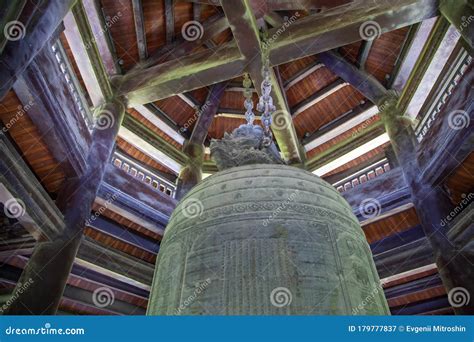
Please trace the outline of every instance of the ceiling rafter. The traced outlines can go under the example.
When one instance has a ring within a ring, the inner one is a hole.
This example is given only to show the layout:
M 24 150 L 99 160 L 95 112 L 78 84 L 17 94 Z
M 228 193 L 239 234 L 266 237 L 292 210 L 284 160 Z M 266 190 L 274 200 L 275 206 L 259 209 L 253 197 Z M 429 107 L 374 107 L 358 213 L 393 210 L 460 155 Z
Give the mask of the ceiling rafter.
M 359 49 L 357 57 L 356 65 L 359 69 L 364 70 L 374 41 L 373 39 L 369 39 L 367 40 L 363 40 Z
M 177 96 L 182 100 L 189 106 L 194 109 L 198 109 L 201 105 L 201 104 L 192 94 L 188 93 L 182 93 Z
M 279 27 L 284 24 L 284 21 L 282 17 L 277 13 L 273 11 L 268 11 L 264 16 L 264 20 L 273 27 Z
M 285 90 L 287 90 L 307 77 L 319 69 L 325 66 L 317 60 L 306 67 L 302 69 L 296 73 L 285 82 L 284 85 Z
M 94 40 L 96 44 L 106 70 L 109 76 L 120 74 L 120 69 L 117 63 L 118 59 L 113 48 L 113 44 L 108 34 L 104 34 L 104 31 L 107 26 L 102 12 L 98 2 L 94 0 L 82 0 L 83 6 L 89 22 Z
M 165 6 L 166 34 L 166 42 L 169 44 L 173 43 L 175 30 L 174 5 L 174 0 L 165 0 L 164 2 Z
M 317 147 L 364 122 L 368 124 L 374 119 L 374 116 L 378 114 L 378 108 L 369 102 L 364 102 L 364 103 L 350 111 L 340 116 L 334 120 L 320 128 L 314 133 L 303 140 L 304 145 L 306 150 L 309 151 Z
M 228 27 L 227 19 L 220 14 L 216 14 L 203 23 L 202 36 L 201 38 L 194 40 L 187 40 L 181 36 L 172 43 L 164 46 L 152 54 L 147 60 L 142 62 L 137 65 L 137 69 L 144 69 L 162 63 L 171 58 L 178 59 L 186 56 L 191 52 L 202 45 L 211 42 L 212 38 L 226 30 Z M 208 44 L 211 49 L 212 45 Z
M 135 26 L 136 35 L 139 57 L 140 61 L 144 61 L 147 57 L 147 47 L 145 30 L 144 19 L 144 13 L 142 4 L 142 0 L 132 0 L 132 4 L 133 14 Z
M 291 110 L 293 118 L 294 118 L 319 102 L 323 100 L 332 94 L 333 94 L 342 88 L 349 84 L 341 79 L 337 79 L 337 80 L 324 88 L 316 92 L 292 108 Z

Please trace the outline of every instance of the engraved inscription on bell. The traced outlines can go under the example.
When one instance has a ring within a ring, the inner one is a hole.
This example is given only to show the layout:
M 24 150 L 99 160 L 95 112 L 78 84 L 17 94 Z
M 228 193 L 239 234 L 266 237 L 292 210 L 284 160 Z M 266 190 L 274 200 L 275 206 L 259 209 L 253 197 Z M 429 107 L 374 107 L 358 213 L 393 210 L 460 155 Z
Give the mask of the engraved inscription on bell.
M 148 314 L 183 315 L 265 315 L 370 314 L 381 315 L 390 314 L 365 236 L 350 207 L 334 188 L 313 174 L 288 166 L 259 164 L 231 168 L 217 173 L 197 185 L 178 205 L 165 232 L 157 262 L 148 310 Z

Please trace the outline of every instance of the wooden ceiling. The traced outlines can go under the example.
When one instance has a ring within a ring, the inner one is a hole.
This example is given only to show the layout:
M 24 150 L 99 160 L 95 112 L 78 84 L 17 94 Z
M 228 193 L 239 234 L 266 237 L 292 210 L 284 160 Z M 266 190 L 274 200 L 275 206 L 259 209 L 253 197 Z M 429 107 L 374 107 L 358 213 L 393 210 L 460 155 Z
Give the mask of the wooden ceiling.
M 116 16 L 118 21 L 110 26 L 109 31 L 122 72 L 126 72 L 140 65 L 139 49 L 131 0 L 112 1 L 104 0 L 101 4 L 106 17 L 112 20 Z M 316 132 L 319 128 L 355 108 L 366 98 L 351 86 L 347 85 L 305 110 L 293 120 L 299 139 Z M 382 35 L 374 41 L 366 62 L 366 70 L 384 84 L 389 80 L 410 27 L 405 27 Z M 143 17 L 146 40 L 146 49 L 149 56 L 161 51 L 167 44 L 167 27 L 165 1 L 143 1 Z M 297 107 L 300 103 L 312 95 L 336 82 L 339 78 L 326 68 L 321 67 L 287 89 L 286 95 L 290 109 Z M 173 24 L 173 42 L 180 38 L 183 25 L 193 20 L 198 20 L 201 24 L 213 16 L 223 15 L 221 8 L 217 6 L 198 4 L 184 1 L 175 1 L 172 11 Z M 188 132 L 192 131 L 194 121 L 195 109 L 178 96 L 174 96 L 155 102 L 157 106 L 181 127 L 191 122 Z M 303 58 L 290 63 L 283 64 L 278 67 L 284 84 L 304 69 L 317 62 L 317 55 Z M 210 128 L 208 138 L 221 138 L 225 132 L 230 132 L 245 121 L 226 117 L 216 117 Z M 243 113 L 244 95 L 238 91 L 226 91 L 221 100 L 220 108 Z M 358 42 L 347 46 L 339 47 L 339 51 L 349 60 L 355 62 L 362 43 Z M 197 102 L 198 107 L 202 105 L 208 92 L 208 87 L 203 87 L 189 93 Z M 212 44 L 219 45 L 233 40 L 230 28 L 212 39 Z M 274 14 L 281 17 L 282 21 L 292 13 L 287 11 L 282 11 Z M 230 86 L 242 84 L 242 77 L 231 80 Z M 306 15 L 303 10 L 298 20 Z M 194 49 L 198 52 L 203 46 Z M 258 100 L 255 93 L 254 101 Z
M 51 193 L 56 193 L 60 189 L 65 177 L 65 175 L 60 164 L 52 155 L 38 130 L 29 117 L 24 109 L 22 104 L 13 91 L 10 91 L 2 102 L 0 102 L 0 119 L 17 145 L 20 152 L 23 158 L 35 174 L 42 185 Z
M 210 19 L 224 15 L 220 7 L 189 1 L 143 0 L 142 14 L 147 57 L 154 56 L 179 64 L 179 60 L 172 54 L 167 54 L 166 48 L 180 41 L 182 27 L 193 19 L 205 24 Z M 98 0 L 106 22 L 111 22 L 104 34 L 110 36 L 117 63 L 122 74 L 141 67 L 143 60 L 140 56 L 140 45 L 137 40 L 138 33 L 133 7 L 134 0 Z M 29 116 L 25 113 L 9 131 L 23 158 L 31 168 L 44 188 L 54 197 L 60 189 L 65 177 L 60 161 L 55 160 Z M 318 67 L 318 55 L 311 55 L 276 67 L 280 75 L 290 111 L 296 111 L 309 98 L 343 82 L 323 64 Z M 292 118 L 300 144 L 305 139 L 349 112 L 370 101 L 352 86 L 347 84 L 301 111 Z M 403 46 L 409 34 L 409 26 L 380 35 L 372 42 L 364 68 L 384 85 L 388 85 L 393 79 Z M 195 125 L 196 108 L 204 105 L 210 87 L 202 87 L 185 94 L 176 95 L 153 102 L 161 111 L 175 123 L 183 137 L 187 138 Z M 380 220 L 362 225 L 369 243 L 375 245 L 394 235 L 407 233 L 419 224 L 415 209 L 409 208 Z M 436 268 L 427 273 L 420 271 L 417 276 L 408 276 L 389 285 L 395 294 L 389 298 L 389 304 L 395 312 L 403 313 L 403 309 L 424 301 L 447 296 L 438 283 L 419 292 L 399 295 L 396 286 L 410 286 L 412 281 L 427 278 L 437 274 Z M 156 259 L 156 255 L 111 235 L 88 226 L 84 232 L 87 237 L 103 245 L 144 261 L 152 266 Z M 472 191 L 474 162 L 472 155 L 450 176 L 447 184 L 456 201 L 462 200 L 462 195 Z M 219 113 L 243 113 L 244 93 L 234 88 L 242 86 L 242 77 L 236 77 L 230 81 L 227 89 L 221 99 Z M 159 243 L 161 236 L 109 209 L 105 208 L 100 214 L 126 231 Z M 119 136 L 116 142 L 117 149 L 154 170 L 174 176 L 177 174 Z M 350 170 L 356 171 L 369 161 L 385 158 L 391 143 L 386 143 L 328 172 L 325 177 L 346 173 Z M 365 127 L 379 123 L 380 119 L 377 114 L 371 121 L 360 124 L 307 152 L 305 157 L 310 158 L 321 154 L 360 132 Z M 245 122 L 243 118 L 216 115 L 210 127 L 207 140 L 221 137 Z M 0 105 L 0 118 L 4 125 L 17 117 L 18 107 L 22 105 L 12 90 Z M 128 115 L 138 120 L 173 147 L 181 151 L 182 145 L 147 119 L 137 110 L 129 107 Z M 61 304 L 62 310 L 84 314 L 107 314 L 114 313 L 86 306 L 65 296 Z M 360 41 L 340 47 L 336 50 L 352 64 L 357 64 L 364 43 Z M 231 30 L 227 28 L 204 45 L 196 47 L 192 52 L 203 51 L 210 46 L 221 46 L 234 40 Z M 60 38 L 82 88 L 87 89 L 65 35 L 61 34 Z M 94 289 L 95 284 L 74 275 L 69 280 L 70 286 L 89 290 Z M 117 289 L 117 297 L 141 308 L 146 308 L 146 298 L 123 295 Z M 294 15 L 296 11 L 278 10 L 273 12 L 273 18 L 281 20 Z M 306 16 L 327 10 L 324 8 L 300 12 L 299 21 Z M 261 23 L 264 19 L 268 28 L 272 26 L 262 13 L 256 14 Z M 337 0 L 330 2 L 335 6 L 349 2 L 344 0 Z M 315 69 L 303 77 L 297 77 L 310 68 Z M 24 259 L 15 266 L 24 268 Z M 95 203 L 93 210 L 98 212 L 100 205 Z M 173 3 L 171 10 L 166 8 L 166 3 Z M 92 101 L 85 91 L 90 106 Z M 254 92 L 254 103 L 259 98 Z M 448 313 L 452 313 L 449 308 L 443 307 Z

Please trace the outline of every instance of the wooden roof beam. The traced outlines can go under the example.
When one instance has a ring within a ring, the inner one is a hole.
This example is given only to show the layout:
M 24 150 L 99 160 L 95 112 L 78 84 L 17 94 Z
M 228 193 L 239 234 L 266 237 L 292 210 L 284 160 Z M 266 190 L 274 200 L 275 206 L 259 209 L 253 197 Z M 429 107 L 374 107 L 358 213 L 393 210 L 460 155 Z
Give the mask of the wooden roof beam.
M 233 42 L 204 51 L 188 55 L 179 59 L 166 62 L 149 68 L 144 70 L 136 70 L 128 73 L 122 77 L 116 78 L 116 85 L 120 94 L 125 96 L 128 101 L 128 106 L 133 107 L 136 105 L 148 103 L 185 92 L 237 77 L 243 74 L 245 65 L 237 46 Z
M 0 201 L 12 214 L 20 223 L 28 231 L 37 239 L 41 236 L 45 236 L 52 239 L 63 234 L 65 227 L 63 216 L 37 179 L 35 175 L 31 172 L 29 168 L 10 141 L 7 134 L 0 134 Z
M 74 302 L 75 310 L 82 312 L 86 310 L 92 314 L 103 314 L 107 315 L 119 313 L 124 314 L 145 314 L 144 308 L 134 304 L 135 301 L 140 299 L 143 307 L 146 303 L 146 298 L 119 289 L 108 285 L 107 287 L 113 291 L 116 301 L 105 309 L 100 309 L 93 303 L 91 291 L 105 285 L 105 284 L 90 280 L 83 276 L 70 273 L 67 281 L 67 285 L 64 291 L 62 301 Z M 20 274 L 20 271 L 24 269 L 28 262 L 28 257 L 20 255 L 16 255 L 5 260 L 4 266 L 8 265 L 12 267 L 12 272 L 7 272 L 6 277 L 2 277 L 2 285 L 6 283 L 13 285 L 17 282 L 17 278 Z M 18 276 L 11 276 L 16 273 Z M 133 297 L 134 301 L 131 300 Z
M 18 75 L 21 75 L 37 54 L 49 40 L 61 23 L 71 7 L 75 2 L 75 0 L 66 0 L 62 1 L 49 1 L 43 2 L 39 5 L 40 9 L 35 14 L 36 18 L 31 21 L 27 31 L 23 29 L 24 38 L 16 40 L 10 40 L 5 46 L 2 54 L 0 57 L 0 100 L 2 100 L 9 90 L 10 90 Z
M 176 190 L 175 195 L 176 199 L 180 200 L 195 186 L 202 180 L 202 169 L 205 150 L 204 145 L 208 134 L 209 128 L 218 110 L 218 107 L 227 85 L 227 80 L 213 85 L 209 91 L 205 102 L 200 108 L 196 107 L 196 112 L 192 119 L 196 121 L 190 138 L 184 145 L 183 150 L 187 157 L 186 163 L 181 170 L 176 183 Z
M 426 236 L 376 255 L 373 255 L 374 261 L 380 277 L 383 278 L 388 277 L 420 267 L 433 263 L 436 260 L 433 254 L 433 250 Z
M 279 27 L 284 24 L 284 21 L 282 17 L 277 13 L 273 11 L 270 11 L 264 15 L 264 20 L 273 27 Z
M 388 288 L 415 280 L 421 278 L 437 273 L 438 271 L 436 263 L 433 263 L 420 267 L 407 271 L 391 276 L 379 280 L 384 288 Z
M 294 22 L 283 30 L 279 28 L 275 28 L 269 31 L 269 37 L 277 37 L 273 42 L 270 57 L 272 65 L 279 65 L 293 60 L 327 51 L 345 45 L 362 40 L 360 32 L 368 23 L 372 23 L 374 29 L 381 34 L 425 20 L 438 15 L 437 0 L 403 0 L 391 2 L 380 0 L 361 0 L 358 5 L 345 12 L 324 12 L 305 17 Z
M 259 31 L 255 16 L 253 15 L 254 9 L 248 1 L 241 0 L 240 1 L 226 2 L 224 0 L 221 4 L 228 20 L 239 49 L 245 60 L 246 69 L 249 73 L 255 88 L 260 96 L 261 92 L 260 86 L 263 81 L 262 68 L 263 68 L 262 51 Z M 286 102 L 286 98 L 279 81 L 277 74 L 271 68 L 270 73 L 272 84 L 272 95 L 276 109 L 273 115 L 274 119 L 272 126 L 272 130 L 276 140 L 285 159 L 291 162 L 304 162 L 305 158 L 305 154 L 298 140 L 289 109 Z M 274 123 L 278 121 L 278 126 Z
M 474 81 L 474 67 L 471 61 L 469 65 L 466 58 L 461 65 L 468 66 L 458 84 L 451 90 L 452 92 L 445 102 L 440 113 L 438 113 L 433 124 L 426 135 L 418 146 L 418 160 L 422 173 L 421 178 L 430 182 L 430 184 L 442 184 L 453 171 L 459 167 L 461 162 L 465 160 L 472 152 L 474 144 L 474 130 L 469 127 L 469 123 L 474 121 L 474 91 L 472 87 L 467 85 L 472 85 Z M 452 113 L 456 113 L 461 123 L 457 126 L 453 125 L 453 117 Z M 467 123 L 465 129 L 454 129 L 452 128 L 464 127 L 462 123 Z M 453 112 L 453 108 L 456 108 L 456 112 Z M 446 96 L 447 89 L 444 95 Z
M 114 191 L 118 192 L 115 199 L 119 202 L 126 202 L 129 198 L 137 205 L 145 206 L 155 212 L 153 216 L 161 216 L 163 219 L 168 220 L 177 204 L 176 200 L 168 195 L 128 174 L 128 173 L 109 163 L 106 167 L 106 169 L 101 187 L 106 184 L 110 185 L 112 189 L 111 193 L 114 194 Z M 156 220 L 166 226 L 167 221 L 163 222 L 160 218 Z
M 135 280 L 130 277 L 101 266 L 99 263 L 93 263 L 77 257 L 74 262 L 73 270 L 78 269 L 81 274 L 93 274 L 98 275 L 101 279 L 106 278 L 113 279 L 114 282 L 119 282 L 126 285 L 129 289 L 130 288 L 136 289 L 141 292 L 150 290 L 150 284 L 143 283 Z
M 109 34 L 107 34 L 108 28 L 103 15 L 102 10 L 99 6 L 99 2 L 95 0 L 82 0 L 82 1 L 87 18 L 91 28 L 94 39 L 108 75 L 110 76 L 120 74 L 121 72 L 118 63 L 118 59 L 114 50 Z M 110 21 L 113 22 L 120 20 L 120 15 L 113 15 Z
M 144 61 L 147 57 L 147 49 L 145 29 L 144 22 L 144 15 L 142 3 L 142 0 L 132 0 L 133 15 L 134 19 L 137 42 L 137 45 L 140 61 Z
M 165 9 L 166 31 L 166 40 L 167 44 L 171 44 L 173 42 L 174 36 L 174 32 L 175 28 L 174 27 L 175 23 L 174 14 L 174 0 L 165 0 L 164 3 Z
M 474 5 L 472 1 L 468 0 L 459 0 L 455 1 L 445 0 L 440 0 L 440 10 L 444 17 L 456 28 L 463 39 L 463 44 L 472 57 L 474 54 L 474 28 L 471 22 L 471 18 L 473 17 L 474 13 Z
M 334 48 L 361 40 L 359 33 L 360 26 L 366 21 L 376 21 L 380 26 L 382 33 L 412 24 L 437 15 L 437 0 L 403 0 L 391 3 L 364 0 L 365 6 L 361 6 L 349 12 L 338 13 L 316 14 L 298 20 L 284 30 L 273 29 L 268 32 L 270 37 L 276 34 L 276 38 L 270 46 L 270 61 L 273 66 L 289 62 L 307 56 L 323 52 Z M 124 95 L 134 104 L 140 104 L 147 103 L 242 75 L 245 67 L 239 48 L 232 42 L 207 51 L 196 53 L 143 70 L 135 70 L 117 79 L 117 85 L 121 87 L 120 93 Z
M 356 64 L 359 69 L 364 70 L 371 49 L 374 41 L 374 39 L 371 39 L 367 40 L 362 40 L 362 41 L 358 54 Z
M 90 97 L 93 103 L 96 107 L 113 98 L 113 92 L 108 73 L 101 55 L 84 6 L 82 1 L 78 1 L 69 14 L 65 18 L 64 22 L 66 27 L 65 32 L 66 37 L 73 53 L 80 72 Z
M 204 144 L 206 138 L 208 133 L 209 128 L 214 118 L 218 111 L 218 107 L 223 94 L 225 89 L 227 85 L 227 82 L 223 82 L 213 85 L 209 91 L 207 98 L 204 104 L 201 109 L 194 128 L 188 143 L 201 145 Z
M 319 55 L 320 60 L 324 63 L 327 68 L 350 84 L 362 94 L 376 105 L 379 105 L 387 95 L 387 89 L 374 77 L 368 73 L 358 68 L 347 61 L 340 55 L 334 52 L 324 52 Z
M 154 266 L 136 257 L 111 249 L 88 237 L 84 237 L 79 248 L 76 259 L 80 259 L 96 266 L 113 272 L 138 283 L 137 286 L 150 285 L 152 281 Z

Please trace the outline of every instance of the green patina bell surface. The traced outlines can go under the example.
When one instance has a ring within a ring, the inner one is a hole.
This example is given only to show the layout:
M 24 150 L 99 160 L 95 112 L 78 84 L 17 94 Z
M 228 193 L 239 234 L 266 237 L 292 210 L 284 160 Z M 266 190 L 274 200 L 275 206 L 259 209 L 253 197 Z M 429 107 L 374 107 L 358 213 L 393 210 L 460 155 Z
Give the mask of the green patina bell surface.
M 290 166 L 257 164 L 235 167 L 219 172 L 203 181 L 190 191 L 178 205 L 169 222 L 161 245 L 148 307 L 148 315 L 301 315 L 390 314 L 365 236 L 349 205 L 333 187 L 311 173 Z

